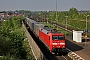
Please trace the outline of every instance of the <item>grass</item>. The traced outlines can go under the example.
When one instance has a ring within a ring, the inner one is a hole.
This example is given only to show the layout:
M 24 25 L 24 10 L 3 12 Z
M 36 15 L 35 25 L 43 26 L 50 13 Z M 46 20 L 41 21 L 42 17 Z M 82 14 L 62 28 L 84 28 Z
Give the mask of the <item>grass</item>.
M 49 27 L 55 29 L 55 28 L 60 32 L 64 33 L 66 35 L 71 35 L 72 33 L 66 31 L 60 28 L 58 28 L 53 25 L 49 23 L 43 22 L 40 23 L 46 25 Z

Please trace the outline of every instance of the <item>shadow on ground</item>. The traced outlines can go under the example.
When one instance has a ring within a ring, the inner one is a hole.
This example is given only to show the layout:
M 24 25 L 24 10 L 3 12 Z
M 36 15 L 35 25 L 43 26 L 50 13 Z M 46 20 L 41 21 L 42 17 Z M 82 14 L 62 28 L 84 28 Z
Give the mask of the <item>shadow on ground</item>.
M 74 52 L 74 51 L 78 51 L 84 49 L 84 48 L 76 44 L 75 43 L 68 40 L 66 40 L 66 44 L 67 48 Z

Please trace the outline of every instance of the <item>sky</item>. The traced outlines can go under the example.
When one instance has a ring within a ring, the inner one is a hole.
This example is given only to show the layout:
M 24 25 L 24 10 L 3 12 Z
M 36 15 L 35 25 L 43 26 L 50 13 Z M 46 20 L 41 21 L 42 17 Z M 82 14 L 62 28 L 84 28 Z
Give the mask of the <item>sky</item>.
M 15 10 L 24 10 L 37 11 L 49 11 L 47 10 L 53 11 L 54 10 L 55 12 L 56 8 L 56 0 L 0 0 L 0 9 L 1 11 L 6 10 L 4 11 L 10 10 L 8 11 Z M 73 7 L 80 11 L 81 10 L 90 10 L 90 0 L 57 0 L 57 10 L 60 11 L 69 11 L 69 9 Z

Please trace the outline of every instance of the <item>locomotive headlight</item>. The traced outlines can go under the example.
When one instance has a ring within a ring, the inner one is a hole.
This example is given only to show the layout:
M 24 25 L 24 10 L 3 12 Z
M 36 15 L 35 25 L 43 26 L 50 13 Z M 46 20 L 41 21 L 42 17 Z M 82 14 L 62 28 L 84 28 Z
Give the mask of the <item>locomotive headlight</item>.
M 60 43 L 60 45 L 65 45 L 65 43 Z
M 57 43 L 52 43 L 52 45 L 57 45 Z

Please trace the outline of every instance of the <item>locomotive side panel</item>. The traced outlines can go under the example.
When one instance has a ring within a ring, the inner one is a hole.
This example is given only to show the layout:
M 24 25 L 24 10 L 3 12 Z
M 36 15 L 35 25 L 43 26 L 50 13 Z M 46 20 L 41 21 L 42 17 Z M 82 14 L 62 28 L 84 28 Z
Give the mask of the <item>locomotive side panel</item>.
M 47 46 L 50 51 L 50 43 L 49 36 L 50 35 L 46 34 L 40 30 L 39 33 L 40 40 Z

